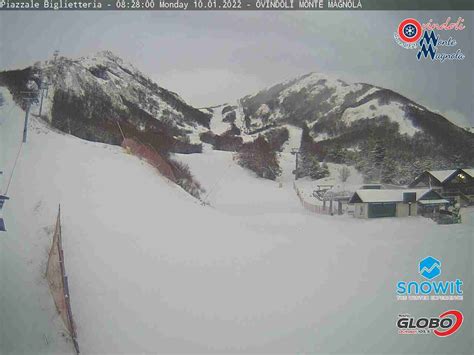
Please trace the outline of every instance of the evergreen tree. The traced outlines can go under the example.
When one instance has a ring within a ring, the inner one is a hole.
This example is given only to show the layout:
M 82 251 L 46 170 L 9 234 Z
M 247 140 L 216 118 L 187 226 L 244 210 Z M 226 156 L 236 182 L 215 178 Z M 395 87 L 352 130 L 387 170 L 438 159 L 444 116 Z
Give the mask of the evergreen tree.
M 309 153 L 301 154 L 301 158 L 297 173 L 299 177 L 303 177 L 308 176 L 313 179 L 317 180 L 326 177 L 330 175 L 329 169 L 326 163 L 321 164 L 317 158 L 317 156 Z
M 302 132 L 301 138 L 300 149 L 303 152 L 310 152 L 313 141 L 312 137 L 310 136 L 310 132 L 309 128 L 306 123 L 303 123 Z
M 383 161 L 381 166 L 380 181 L 384 183 L 396 183 L 396 172 L 397 164 L 395 160 L 387 156 L 386 156 Z
M 254 141 L 243 145 L 238 154 L 238 161 L 240 165 L 257 173 L 258 176 L 268 179 L 275 180 L 281 173 L 281 171 L 276 153 L 271 147 L 270 145 L 263 136 L 260 136 Z
M 350 175 L 350 170 L 347 166 L 343 166 L 339 171 L 339 176 L 340 180 L 344 183 L 346 182 Z
M 385 157 L 385 148 L 383 144 L 380 140 L 377 140 L 374 147 L 372 151 L 372 156 L 373 162 L 376 167 L 381 167 Z
M 345 162 L 345 158 L 346 156 L 345 151 L 340 144 L 336 144 L 335 146 L 330 149 L 326 156 L 327 159 L 332 162 L 340 164 Z
M 251 121 L 250 116 L 246 115 L 245 114 L 244 123 L 245 127 L 247 132 L 249 132 L 251 127 Z

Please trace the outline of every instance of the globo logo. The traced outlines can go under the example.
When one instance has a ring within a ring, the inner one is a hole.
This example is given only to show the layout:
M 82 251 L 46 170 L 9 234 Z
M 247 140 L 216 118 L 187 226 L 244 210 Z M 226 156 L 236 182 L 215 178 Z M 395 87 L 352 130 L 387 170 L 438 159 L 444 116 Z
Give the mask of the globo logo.
M 399 334 L 422 334 L 431 332 L 439 337 L 447 337 L 458 331 L 463 322 L 463 314 L 457 310 L 449 310 L 436 317 L 424 317 L 416 318 L 409 316 L 400 316 L 397 322 L 397 326 L 399 330 Z

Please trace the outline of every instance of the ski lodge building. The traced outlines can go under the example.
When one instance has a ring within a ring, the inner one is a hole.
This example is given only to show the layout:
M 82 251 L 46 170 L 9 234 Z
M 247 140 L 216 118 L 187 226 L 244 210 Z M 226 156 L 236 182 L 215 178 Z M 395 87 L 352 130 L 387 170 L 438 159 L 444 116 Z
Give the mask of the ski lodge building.
M 411 188 L 430 188 L 440 193 L 443 197 L 451 202 L 459 203 L 461 205 L 474 204 L 474 169 L 454 169 L 452 170 L 447 170 L 425 171 L 414 180 L 409 186 Z
M 428 214 L 442 207 L 449 205 L 449 201 L 441 196 L 437 191 L 426 189 L 396 189 L 392 190 L 374 189 L 362 189 L 355 192 L 348 203 L 354 205 L 354 218 L 400 217 L 416 216 L 419 214 Z

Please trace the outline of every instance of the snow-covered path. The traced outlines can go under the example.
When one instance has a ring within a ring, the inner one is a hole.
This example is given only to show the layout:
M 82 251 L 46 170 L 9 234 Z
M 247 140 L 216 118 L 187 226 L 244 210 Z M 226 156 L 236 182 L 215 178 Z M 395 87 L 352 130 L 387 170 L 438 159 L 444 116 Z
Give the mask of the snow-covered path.
M 419 306 L 395 301 L 395 284 L 398 279 L 416 277 L 418 260 L 428 254 L 441 258 L 447 274 L 465 281 L 466 298 L 465 302 L 449 302 L 441 308 L 456 307 L 464 312 L 466 319 L 472 319 L 472 225 L 438 226 L 423 218 L 389 219 L 362 221 L 350 218 L 313 215 L 302 209 L 289 184 L 258 179 L 234 163 L 231 153 L 210 151 L 203 154 L 177 156 L 189 163 L 194 174 L 209 191 L 210 206 L 204 206 L 157 174 L 151 167 L 116 147 L 88 142 L 52 131 L 43 123 L 33 118 L 28 142 L 24 147 L 10 192 L 11 199 L 5 211 L 8 233 L 1 235 L 1 282 L 19 295 L 18 302 L 2 291 L 1 310 L 12 322 L 1 324 L 1 353 L 59 353 L 70 350 L 60 340 L 60 326 L 45 282 L 41 280 L 58 203 L 62 206 L 65 256 L 70 285 L 72 308 L 77 322 L 78 338 L 83 354 L 112 353 L 282 352 L 385 353 L 405 352 L 444 353 L 468 353 L 473 344 L 462 340 L 472 335 L 472 323 L 468 321 L 456 335 L 438 342 L 427 336 L 399 337 L 394 326 L 397 315 L 403 311 L 425 316 L 439 314 L 440 307 L 437 303 L 424 304 L 421 315 Z M 11 127 L 19 112 L 2 121 L 2 130 Z M 47 343 L 37 336 L 46 331 L 54 341 Z
M 44 276 L 53 222 L 43 208 L 42 198 L 35 199 L 44 192 L 40 186 L 36 189 L 35 181 L 38 177 L 33 165 L 26 176 L 20 171 L 32 162 L 26 158 L 30 153 L 30 146 L 23 146 L 8 195 L 11 199 L 3 206 L 7 232 L 0 232 L 0 354 L 21 354 L 62 353 L 73 352 L 61 334 L 64 328 L 57 314 Z M 5 99 L 4 105 L 0 107 L 0 169 L 4 172 L 0 187 L 0 193 L 5 193 L 21 143 L 25 113 L 12 102 L 10 95 L 4 88 L 0 88 L 0 93 Z M 18 181 L 23 178 L 32 188 L 25 191 L 19 191 Z M 51 172 L 42 178 L 52 179 Z M 33 204 L 28 204 L 31 198 L 37 201 Z M 24 194 L 34 193 L 28 199 Z
M 302 208 L 292 186 L 291 180 L 285 181 L 280 184 L 280 181 L 271 181 L 257 178 L 255 174 L 239 166 L 233 159 L 234 153 L 210 150 L 203 154 L 181 155 L 176 155 L 177 159 L 184 162 L 190 166 L 192 172 L 205 189 L 204 199 L 219 211 L 238 216 L 256 215 L 282 213 L 302 213 Z
M 210 128 L 213 133 L 219 135 L 223 134 L 225 132 L 231 128 L 231 124 L 227 122 L 224 122 L 223 117 L 222 110 L 225 106 L 224 104 L 223 106 L 219 106 L 214 108 L 213 111 L 213 116 L 210 122 Z
M 283 151 L 279 155 L 279 159 L 280 165 L 282 169 L 282 174 L 279 180 L 288 185 L 288 184 L 292 185 L 294 180 L 294 176 L 293 172 L 296 167 L 296 161 L 295 150 L 299 150 L 300 146 L 302 133 L 302 129 L 291 125 L 285 125 L 289 132 L 289 137 L 288 141 L 284 144 Z

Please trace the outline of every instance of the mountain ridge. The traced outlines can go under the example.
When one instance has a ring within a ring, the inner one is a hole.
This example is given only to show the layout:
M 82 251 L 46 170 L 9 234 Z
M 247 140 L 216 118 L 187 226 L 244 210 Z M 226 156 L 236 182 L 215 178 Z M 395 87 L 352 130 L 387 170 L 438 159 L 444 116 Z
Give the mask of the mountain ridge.
M 366 172 L 368 180 L 381 179 L 380 173 L 368 173 L 371 164 L 381 171 L 381 165 L 404 165 L 397 172 L 384 177 L 392 182 L 403 183 L 402 175 L 410 176 L 422 168 L 450 168 L 460 164 L 464 166 L 473 165 L 474 135 L 427 108 L 392 90 L 364 83 L 350 83 L 323 73 L 311 72 L 243 97 L 233 103 L 198 109 L 185 102 L 178 94 L 161 87 L 133 66 L 109 51 L 101 51 L 93 55 L 74 59 L 60 57 L 55 60 L 36 64 L 22 70 L 0 72 L 0 84 L 9 88 L 17 102 L 22 106 L 21 93 L 30 87 L 40 88 L 42 80 L 51 84 L 43 104 L 42 118 L 50 122 L 56 128 L 84 139 L 119 145 L 122 139 L 119 124 L 127 136 L 135 138 L 163 152 L 198 153 L 204 144 L 211 144 L 216 149 L 239 150 L 242 142 L 254 140 L 257 136 L 289 124 L 302 128 L 305 133 L 300 149 L 320 161 L 342 162 L 354 165 Z M 383 157 L 368 159 L 374 150 L 384 150 Z
M 163 144 L 155 144 L 158 149 L 170 150 L 172 146 L 178 151 L 199 151 L 200 148 L 191 146 L 187 143 L 186 136 L 189 131 L 200 127 L 204 128 L 209 126 L 210 116 L 186 103 L 179 95 L 161 87 L 148 78 L 137 69 L 109 51 L 101 51 L 94 55 L 73 59 L 60 57 L 53 61 L 42 62 L 21 70 L 0 72 L 0 84 L 8 87 L 12 93 L 16 102 L 23 106 L 21 93 L 31 86 L 39 88 L 43 80 L 49 83 L 48 94 L 44 96 L 42 118 L 50 122 L 56 128 L 84 139 L 112 144 L 121 144 L 121 134 L 116 123 L 123 126 L 124 130 L 132 136 L 136 136 L 151 144 L 156 140 L 153 135 L 160 136 Z M 38 90 L 38 101 L 40 95 Z

